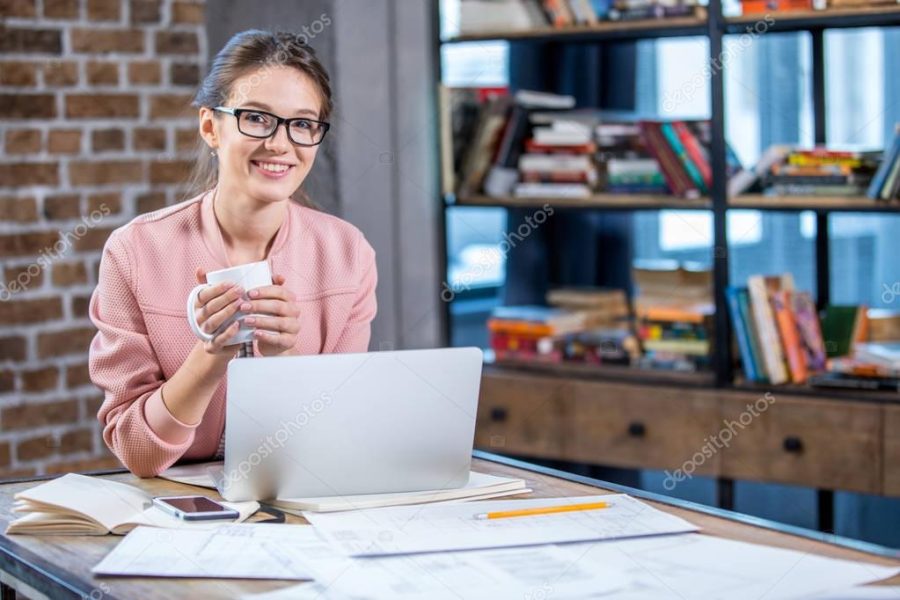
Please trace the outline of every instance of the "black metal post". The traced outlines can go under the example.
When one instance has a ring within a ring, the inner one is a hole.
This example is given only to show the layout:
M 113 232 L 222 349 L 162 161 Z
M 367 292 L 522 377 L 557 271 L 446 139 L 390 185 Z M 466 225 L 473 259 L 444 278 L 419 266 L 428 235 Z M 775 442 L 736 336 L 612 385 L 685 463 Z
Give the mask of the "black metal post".
M 817 145 L 825 144 L 827 139 L 827 128 L 824 33 L 824 29 L 814 29 L 810 31 L 812 44 L 812 89 L 814 121 L 814 140 Z M 830 255 L 829 216 L 828 212 L 823 210 L 816 213 L 816 234 L 815 245 L 816 267 L 816 293 L 817 303 L 820 309 L 825 307 L 830 301 Z

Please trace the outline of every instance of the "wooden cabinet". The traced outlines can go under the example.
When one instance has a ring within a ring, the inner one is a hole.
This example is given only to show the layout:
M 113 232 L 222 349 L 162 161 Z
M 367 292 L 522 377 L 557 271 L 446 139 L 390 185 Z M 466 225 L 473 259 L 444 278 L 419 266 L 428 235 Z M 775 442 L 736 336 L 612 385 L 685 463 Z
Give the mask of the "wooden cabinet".
M 718 429 L 719 420 L 717 399 L 710 391 L 642 386 L 618 383 L 580 382 L 575 385 L 573 420 L 573 441 L 569 455 L 570 460 L 632 468 L 673 469 L 684 468 L 691 473 L 714 475 L 718 472 L 718 455 L 708 447 L 708 437 Z
M 886 406 L 884 421 L 884 456 L 883 467 L 884 495 L 900 496 L 900 406 Z
M 571 424 L 572 384 L 563 379 L 540 377 L 523 377 L 513 374 L 501 374 L 483 377 L 478 411 L 475 444 L 478 448 L 495 452 L 537 457 L 564 459 L 567 455 L 567 446 L 571 436 Z
M 615 467 L 689 471 L 701 475 L 900 496 L 900 405 L 790 395 L 773 388 L 772 393 L 654 385 L 563 377 L 488 367 L 483 378 L 475 446 L 494 452 Z
M 728 394 L 721 399 L 723 421 L 735 432 L 729 447 L 722 452 L 722 475 L 731 478 L 778 482 L 830 489 L 839 489 L 869 493 L 881 493 L 881 429 L 882 407 L 872 404 L 786 397 L 776 391 L 766 396 L 742 393 Z

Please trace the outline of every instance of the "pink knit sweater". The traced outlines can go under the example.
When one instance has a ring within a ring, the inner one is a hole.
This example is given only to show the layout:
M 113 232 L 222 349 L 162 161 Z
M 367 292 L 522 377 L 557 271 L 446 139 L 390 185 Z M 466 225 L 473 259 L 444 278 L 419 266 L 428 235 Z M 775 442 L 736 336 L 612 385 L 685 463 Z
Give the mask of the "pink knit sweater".
M 106 243 L 101 260 L 98 284 L 90 301 L 90 317 L 99 330 L 91 343 L 89 364 L 92 381 L 106 393 L 98 415 L 105 442 L 126 467 L 139 476 L 155 476 L 180 459 L 208 459 L 214 456 L 224 429 L 226 384 L 224 376 L 201 422 L 193 426 L 177 420 L 163 403 L 159 389 L 180 367 L 197 341 L 187 323 L 184 302 L 196 283 L 196 267 L 209 271 L 231 267 L 213 207 L 213 189 L 191 199 L 138 217 L 113 232 Z M 288 216 L 278 231 L 268 257 L 272 274 L 282 274 L 301 307 L 301 331 L 294 354 L 366 352 L 370 337 L 370 324 L 376 312 L 376 279 L 375 252 L 358 229 L 343 220 L 289 201 Z

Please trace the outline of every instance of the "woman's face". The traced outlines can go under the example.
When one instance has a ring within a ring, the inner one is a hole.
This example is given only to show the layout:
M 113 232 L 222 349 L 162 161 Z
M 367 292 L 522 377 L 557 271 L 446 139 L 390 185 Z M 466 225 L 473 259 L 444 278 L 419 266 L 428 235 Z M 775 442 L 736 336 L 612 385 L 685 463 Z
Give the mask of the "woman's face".
M 236 117 L 229 114 L 215 113 L 203 106 L 200 110 L 200 133 L 218 155 L 220 188 L 243 194 L 263 202 L 276 202 L 286 199 L 298 189 L 311 169 L 319 146 L 300 146 L 293 143 L 288 137 L 285 125 L 281 124 L 272 136 L 264 139 L 254 138 L 240 133 Z M 234 81 L 231 94 L 224 106 L 230 108 L 257 109 L 285 118 L 305 117 L 318 120 L 322 103 L 318 88 L 311 78 L 296 68 L 274 65 L 248 73 Z

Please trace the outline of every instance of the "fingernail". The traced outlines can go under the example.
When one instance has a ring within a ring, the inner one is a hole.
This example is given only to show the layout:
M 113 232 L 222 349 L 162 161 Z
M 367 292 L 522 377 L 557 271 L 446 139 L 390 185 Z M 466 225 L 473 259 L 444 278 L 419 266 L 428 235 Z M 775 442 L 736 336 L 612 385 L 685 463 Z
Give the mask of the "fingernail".
M 249 294 L 251 297 L 255 298 L 259 296 L 259 291 L 257 290 L 251 290 Z
M 247 324 L 252 324 L 256 323 L 256 319 L 253 317 L 248 317 L 244 319 L 244 322 Z
M 248 311 L 252 309 L 252 304 L 248 302 L 243 302 L 240 306 L 240 310 L 244 311 Z

